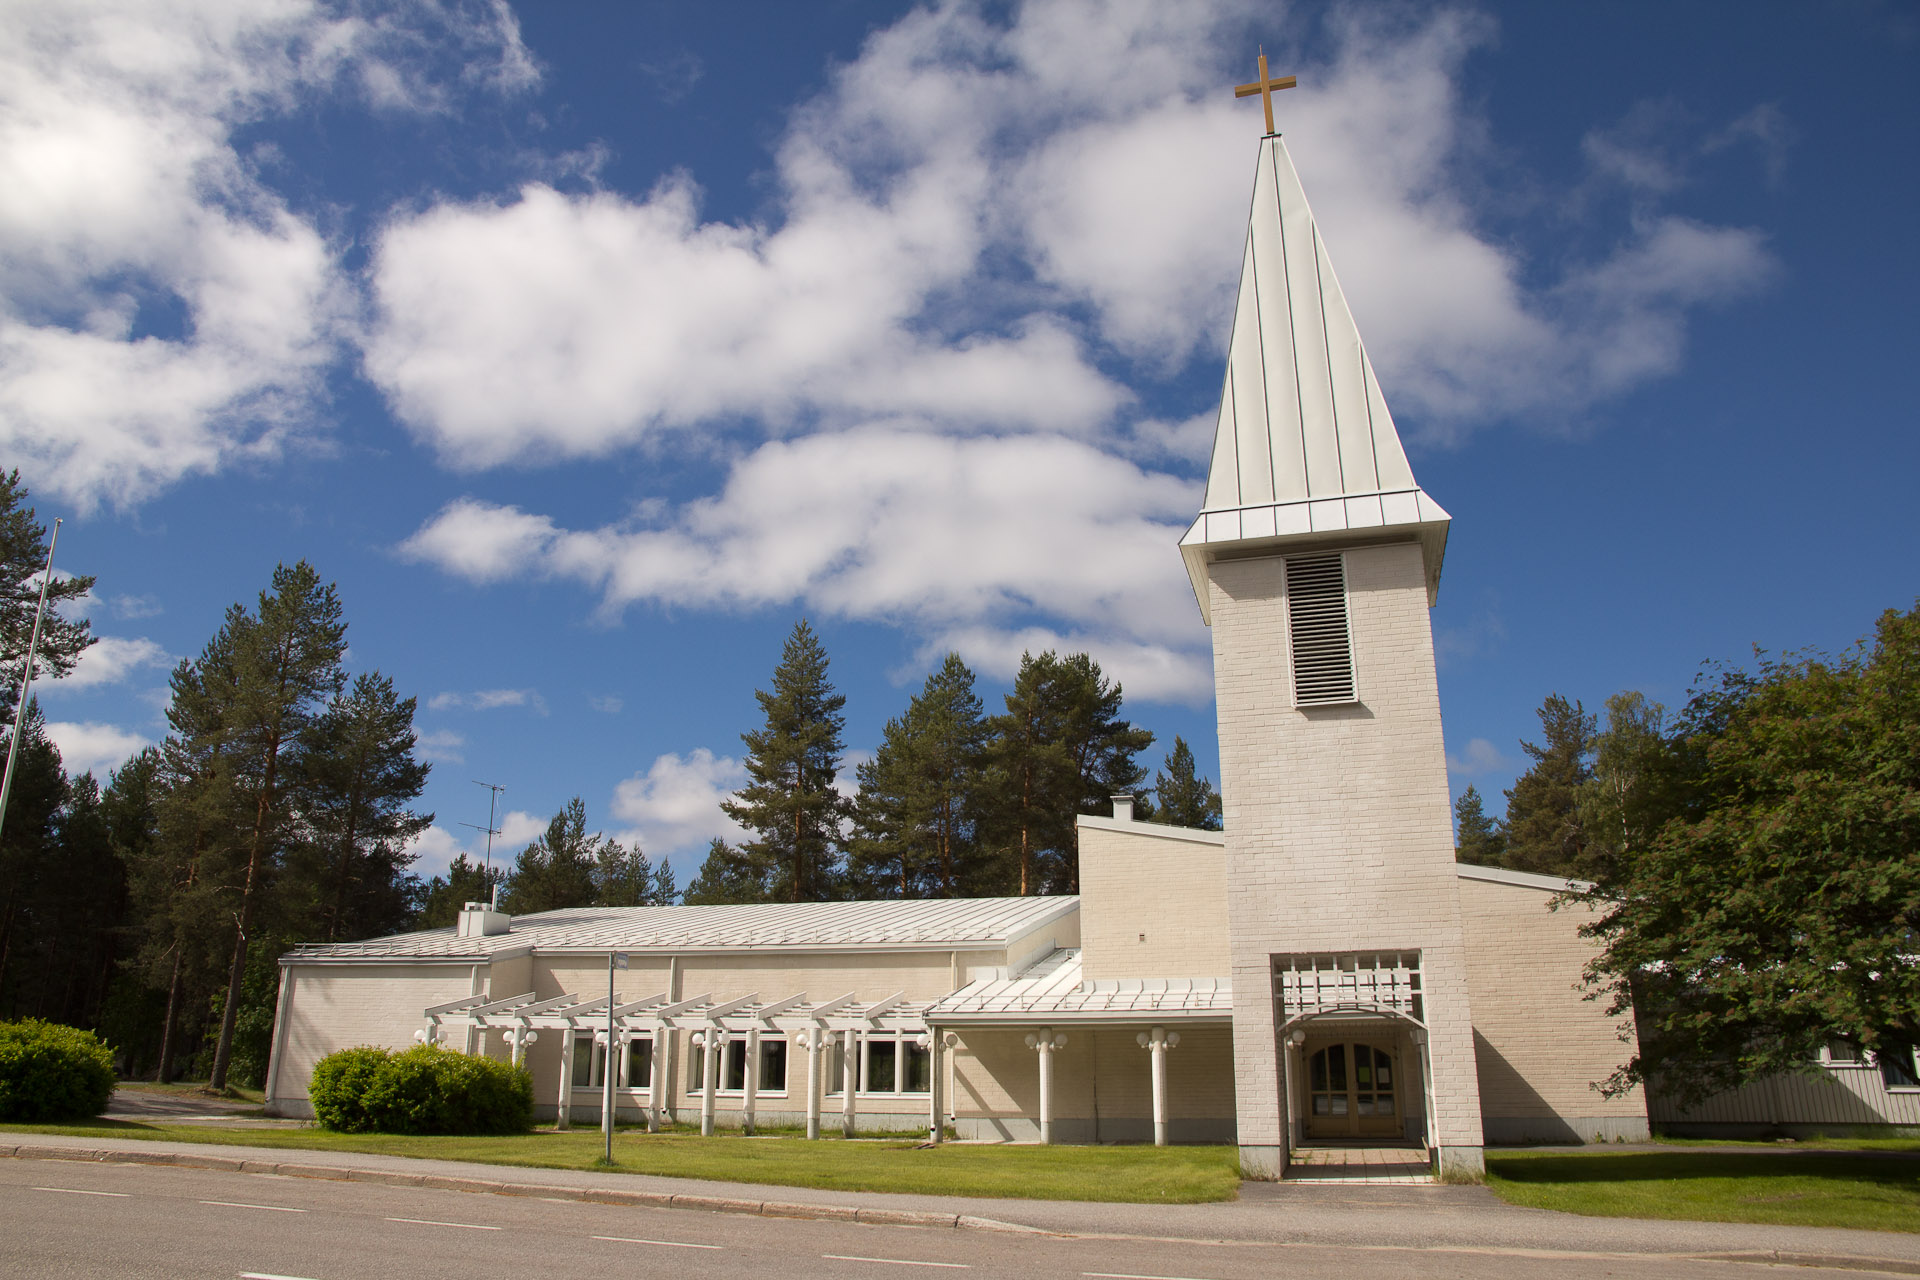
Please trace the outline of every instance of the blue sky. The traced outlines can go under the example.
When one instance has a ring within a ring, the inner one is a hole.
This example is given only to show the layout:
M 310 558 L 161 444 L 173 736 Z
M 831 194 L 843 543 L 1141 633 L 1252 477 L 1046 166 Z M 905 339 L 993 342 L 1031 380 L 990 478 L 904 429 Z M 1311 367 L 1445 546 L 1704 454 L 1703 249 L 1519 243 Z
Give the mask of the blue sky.
M 1678 704 L 1701 661 L 1851 643 L 1916 594 L 1914 382 L 1920 146 L 1920 21 L 1906 4 L 1331 6 L 1260 4 L 372 5 L 233 0 L 228 3 L 8 4 L 0 28 L 0 461 L 20 468 L 42 516 L 65 515 L 59 567 L 99 575 L 91 613 L 103 641 L 73 677 L 38 690 L 71 767 L 102 771 L 164 732 L 165 674 L 285 560 L 308 558 L 343 594 L 355 669 L 378 667 L 416 697 L 437 825 L 420 847 L 423 873 L 473 844 L 488 798 L 472 779 L 505 784 L 509 854 L 570 797 L 689 877 L 739 774 L 740 738 L 793 620 L 809 616 L 829 647 L 855 753 L 867 750 L 945 650 L 960 650 L 994 706 L 1024 647 L 1088 648 L 1126 686 L 1129 713 L 1168 744 L 1180 733 L 1217 777 L 1209 651 L 1174 544 L 1199 503 L 1261 119 L 1232 95 L 1259 47 L 1302 82 L 1275 107 L 1420 481 L 1455 517 L 1435 626 L 1452 780 L 1498 797 L 1549 691 L 1598 704 L 1623 687 Z

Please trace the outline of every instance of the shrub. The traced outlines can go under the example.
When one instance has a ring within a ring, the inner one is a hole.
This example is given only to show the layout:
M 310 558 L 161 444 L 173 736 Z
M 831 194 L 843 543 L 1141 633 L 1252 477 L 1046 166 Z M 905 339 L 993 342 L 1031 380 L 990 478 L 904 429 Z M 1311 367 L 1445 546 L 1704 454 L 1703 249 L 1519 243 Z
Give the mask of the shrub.
M 533 1098 L 530 1072 L 492 1059 L 463 1054 L 429 1044 L 396 1053 L 372 1047 L 338 1051 L 317 1063 L 310 1089 L 316 1116 L 326 1127 L 348 1132 L 372 1131 L 408 1134 L 485 1134 L 519 1132 L 531 1127 Z
M 57 1122 L 93 1117 L 104 1111 L 114 1089 L 115 1075 L 111 1051 L 91 1032 L 34 1018 L 0 1025 L 0 1120 L 15 1122 Z
M 337 1051 L 323 1058 L 315 1065 L 309 1084 L 309 1096 L 317 1119 L 325 1128 L 348 1133 L 365 1132 L 375 1128 L 363 1101 L 379 1070 L 392 1056 L 389 1050 L 371 1046 L 361 1046 Z

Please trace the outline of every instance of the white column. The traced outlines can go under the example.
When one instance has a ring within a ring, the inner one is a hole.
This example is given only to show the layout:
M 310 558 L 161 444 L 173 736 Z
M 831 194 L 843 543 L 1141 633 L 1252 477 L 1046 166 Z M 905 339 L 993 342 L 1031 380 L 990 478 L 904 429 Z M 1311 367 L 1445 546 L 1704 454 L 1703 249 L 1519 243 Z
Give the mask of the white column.
M 843 1032 L 843 1137 L 850 1138 L 854 1137 L 856 1124 L 856 1093 L 858 1078 L 858 1057 L 860 1042 L 856 1029 L 848 1028 Z
M 524 1024 L 511 1030 L 508 1034 L 511 1051 L 511 1065 L 517 1068 L 525 1064 L 527 1046 L 538 1041 L 537 1033 Z
M 1040 1143 L 1052 1144 L 1053 1053 L 1068 1042 L 1065 1034 L 1056 1034 L 1049 1028 L 1043 1028 L 1039 1033 L 1027 1035 L 1026 1044 L 1039 1054 L 1039 1117 Z
M 937 1028 L 930 1026 L 924 1039 L 929 1053 L 929 1121 L 930 1127 L 929 1140 L 936 1145 L 944 1140 L 944 1112 L 943 1037 Z
M 570 1127 L 570 1113 L 573 1069 L 574 1065 L 574 1040 L 573 1029 L 570 1025 L 562 1028 L 561 1064 L 556 1128 L 563 1131 Z
M 750 1135 L 754 1132 L 757 1095 L 759 1091 L 761 1071 L 760 1054 L 760 1029 L 757 1023 L 749 1027 L 745 1048 L 747 1056 L 743 1118 L 744 1132 Z
M 600 1057 L 602 1069 L 601 1106 L 600 1127 L 603 1137 L 611 1138 L 614 1126 L 614 1045 L 612 1039 L 604 1029 L 595 1032 L 595 1044 L 602 1047 Z
M 810 1140 L 819 1140 L 821 1123 L 821 1078 L 820 1061 L 824 1046 L 825 1029 L 816 1024 L 800 1037 L 800 1044 L 807 1051 L 806 1096 L 806 1137 Z
M 670 1036 L 670 1029 L 663 1023 L 655 1023 L 651 1046 L 651 1057 L 647 1091 L 648 1110 L 647 1115 L 647 1125 L 649 1133 L 658 1133 L 661 1126 L 661 1111 L 665 1071 L 664 1046 Z
M 701 1108 L 701 1132 L 703 1137 L 711 1137 L 714 1131 L 716 1098 L 718 1087 L 720 1058 L 724 1045 L 724 1036 L 717 1023 L 710 1025 L 704 1032 L 703 1079 L 704 1086 Z
M 1136 1042 L 1149 1050 L 1151 1061 L 1152 1095 L 1154 1139 L 1156 1147 L 1169 1145 L 1169 1113 L 1166 1056 L 1167 1051 L 1178 1044 L 1179 1033 L 1168 1033 L 1161 1027 L 1153 1027 L 1150 1032 L 1138 1033 Z

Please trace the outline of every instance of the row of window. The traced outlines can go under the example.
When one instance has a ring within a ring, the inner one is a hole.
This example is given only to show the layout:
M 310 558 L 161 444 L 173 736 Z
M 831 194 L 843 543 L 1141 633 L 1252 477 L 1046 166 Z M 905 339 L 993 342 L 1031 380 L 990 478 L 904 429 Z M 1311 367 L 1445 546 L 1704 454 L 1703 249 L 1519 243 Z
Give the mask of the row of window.
M 879 1033 L 856 1037 L 858 1092 L 865 1094 L 927 1094 L 931 1084 L 931 1054 L 914 1033 Z M 573 1085 L 577 1088 L 601 1088 L 605 1077 L 606 1046 L 596 1042 L 594 1031 L 575 1031 Z M 760 1068 L 759 1093 L 778 1094 L 788 1091 L 789 1045 L 783 1037 L 764 1037 L 759 1040 Z M 719 1094 L 744 1094 L 747 1082 L 748 1040 L 745 1034 L 733 1034 L 721 1047 L 718 1068 Z M 655 1048 L 651 1034 L 634 1035 L 627 1055 L 624 1088 L 651 1089 Z M 841 1094 L 845 1077 L 845 1038 L 834 1036 L 823 1082 L 828 1095 Z M 685 1076 L 689 1093 L 702 1094 L 705 1086 L 705 1046 L 690 1045 Z
M 1829 1043 L 1822 1057 L 1825 1064 L 1831 1067 L 1863 1067 L 1877 1064 L 1884 1084 L 1888 1089 L 1920 1089 L 1920 1052 L 1910 1047 L 1868 1055 L 1856 1046 L 1843 1041 L 1834 1041 Z

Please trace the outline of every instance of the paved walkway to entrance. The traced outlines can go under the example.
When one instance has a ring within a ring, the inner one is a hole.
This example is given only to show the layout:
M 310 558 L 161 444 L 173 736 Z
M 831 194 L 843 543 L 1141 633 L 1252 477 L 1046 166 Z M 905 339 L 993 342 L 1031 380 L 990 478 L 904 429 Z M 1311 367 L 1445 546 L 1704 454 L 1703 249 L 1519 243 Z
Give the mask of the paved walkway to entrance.
M 1336 1184 L 1417 1185 L 1433 1183 L 1429 1157 L 1423 1148 L 1397 1144 L 1337 1145 L 1294 1148 L 1286 1177 L 1286 1182 L 1308 1184 Z
M 1614 1255 L 1699 1258 L 1885 1271 L 1920 1277 L 1920 1234 L 1655 1220 L 1592 1218 L 1507 1205 L 1479 1185 L 1341 1186 L 1249 1182 L 1235 1202 L 1198 1205 L 1142 1205 L 874 1194 L 679 1179 L 611 1172 L 514 1168 L 341 1152 L 269 1149 L 0 1131 L 0 1158 L 66 1159 L 206 1167 L 286 1177 L 317 1177 L 473 1192 L 774 1216 L 827 1218 L 885 1224 L 1229 1243 L 1313 1244 L 1401 1250 L 1512 1254 L 1534 1257 Z

